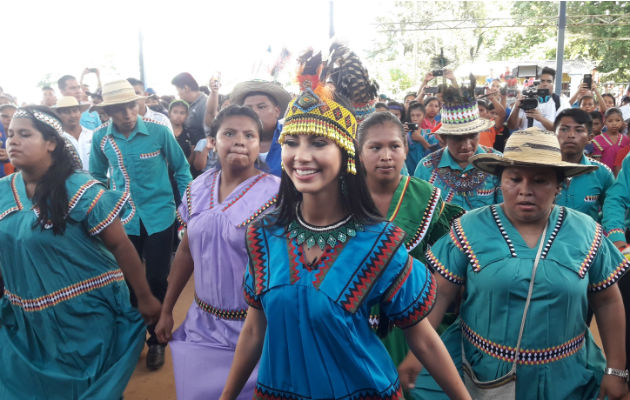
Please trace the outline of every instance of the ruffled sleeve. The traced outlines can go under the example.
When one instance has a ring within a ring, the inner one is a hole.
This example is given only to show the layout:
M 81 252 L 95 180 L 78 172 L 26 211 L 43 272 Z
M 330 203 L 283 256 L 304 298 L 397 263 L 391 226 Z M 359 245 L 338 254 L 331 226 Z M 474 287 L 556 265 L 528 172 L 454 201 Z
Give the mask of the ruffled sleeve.
M 401 246 L 392 262 L 387 269 L 397 268 L 397 274 L 383 295 L 381 301 L 381 310 L 395 325 L 403 329 L 413 326 L 427 316 L 431 310 L 436 299 L 437 285 L 429 270 L 419 261 L 407 255 Z
M 603 290 L 609 287 L 618 281 L 630 268 L 630 262 L 623 256 L 609 239 L 604 237 L 598 250 L 593 262 L 588 270 L 588 277 L 589 283 L 588 288 L 590 292 L 595 292 Z

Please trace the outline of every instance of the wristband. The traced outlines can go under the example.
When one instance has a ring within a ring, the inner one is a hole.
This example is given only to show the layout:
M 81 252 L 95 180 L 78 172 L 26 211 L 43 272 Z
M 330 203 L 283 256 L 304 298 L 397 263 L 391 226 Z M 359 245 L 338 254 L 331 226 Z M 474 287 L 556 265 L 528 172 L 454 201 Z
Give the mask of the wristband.
M 622 378 L 623 379 L 627 382 L 629 382 L 629 372 L 626 368 L 625 370 L 611 368 L 607 367 L 604 372 L 606 375 L 610 375 Z

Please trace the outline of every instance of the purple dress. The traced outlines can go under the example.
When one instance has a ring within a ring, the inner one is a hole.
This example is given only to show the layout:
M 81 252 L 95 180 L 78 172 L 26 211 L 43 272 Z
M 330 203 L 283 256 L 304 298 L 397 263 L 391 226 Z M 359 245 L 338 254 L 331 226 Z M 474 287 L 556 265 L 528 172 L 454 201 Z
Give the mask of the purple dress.
M 221 170 L 211 169 L 198 177 L 189 185 L 178 211 L 179 220 L 187 229 L 190 249 L 194 262 L 195 298 L 182 325 L 175 331 L 170 345 L 173 359 L 177 399 L 215 399 L 219 397 L 225 384 L 241 329 L 245 318 L 247 307 L 242 291 L 243 276 L 248 259 L 245 243 L 245 228 L 248 223 L 274 205 L 280 179 L 272 175 L 262 173 L 244 181 L 219 204 L 218 197 Z M 255 369 L 238 399 L 252 399 L 257 374 Z

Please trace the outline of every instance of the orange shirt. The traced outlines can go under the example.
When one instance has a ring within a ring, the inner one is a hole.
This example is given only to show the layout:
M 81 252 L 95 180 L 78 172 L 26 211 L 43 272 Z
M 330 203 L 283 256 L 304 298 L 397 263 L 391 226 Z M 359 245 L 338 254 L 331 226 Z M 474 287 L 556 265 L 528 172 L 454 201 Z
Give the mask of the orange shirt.
M 497 130 L 495 126 L 494 126 L 489 129 L 485 131 L 482 131 L 479 135 L 479 144 L 488 147 L 492 148 L 493 147 L 495 142 L 496 136 L 498 134 Z

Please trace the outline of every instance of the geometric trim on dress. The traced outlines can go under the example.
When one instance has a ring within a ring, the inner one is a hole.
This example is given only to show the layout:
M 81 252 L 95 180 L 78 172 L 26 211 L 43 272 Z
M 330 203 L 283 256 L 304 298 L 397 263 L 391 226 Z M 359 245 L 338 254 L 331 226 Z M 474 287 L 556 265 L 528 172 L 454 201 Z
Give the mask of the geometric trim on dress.
M 349 400 L 402 400 L 403 398 L 402 388 L 398 379 L 388 387 L 384 390 L 379 392 L 372 388 L 366 389 L 359 389 L 343 397 L 338 397 L 338 399 Z M 305 397 L 296 393 L 284 390 L 272 388 L 264 385 L 260 382 L 257 382 L 254 392 L 253 400 L 311 400 L 311 397 Z
M 158 150 L 148 153 L 143 153 L 139 155 L 139 158 L 142 159 L 146 159 L 153 158 L 161 154 L 161 150 L 158 149 Z
M 419 225 L 415 233 L 410 239 L 406 241 L 405 248 L 409 251 L 413 250 L 418 244 L 422 242 L 428 230 L 428 228 L 432 219 L 437 205 L 441 195 L 440 188 L 434 187 L 432 194 L 424 211 L 423 216 Z
M 462 285 L 466 279 L 455 274 L 447 269 L 434 254 L 430 248 L 429 248 L 425 254 L 426 259 L 429 266 L 450 282 L 457 285 Z
M 226 210 L 233 205 L 245 195 L 253 186 L 257 184 L 260 180 L 269 175 L 269 174 L 265 173 L 261 173 L 251 182 L 236 196 L 226 205 L 223 207 L 222 211 Z
M 456 236 L 458 240 L 462 247 L 462 249 L 467 256 L 469 260 L 471 266 L 474 272 L 478 272 L 481 270 L 481 266 L 466 236 L 460 221 L 458 218 L 453 224 L 453 229 Z
M 491 205 L 490 208 L 491 212 L 496 224 L 500 231 L 500 232 L 507 244 L 511 255 L 513 258 L 518 256 L 517 255 L 512 242 L 504 228 L 502 223 L 500 219 L 495 205 Z
M 125 217 L 120 219 L 123 225 L 124 225 L 131 221 L 135 214 L 136 210 L 135 204 L 131 196 L 130 189 L 130 179 L 123 161 L 123 156 L 113 137 L 111 135 L 107 135 L 102 139 L 104 139 L 101 144 L 101 148 L 104 153 L 105 138 L 109 142 L 116 155 L 117 160 L 119 169 L 120 170 L 124 180 L 124 191 L 129 193 L 128 200 L 131 210 L 129 214 Z
M 113 208 L 103 220 L 90 229 L 89 229 L 88 233 L 93 236 L 98 234 L 102 231 L 114 221 L 121 211 L 124 205 L 127 201 L 131 201 L 130 194 L 129 192 L 123 192 L 121 197 L 116 203 Z
M 266 210 L 271 207 L 275 205 L 277 201 L 277 195 L 276 193 L 273 197 L 266 202 L 258 209 L 251 215 L 238 225 L 236 226 L 239 227 L 243 227 L 250 223 L 259 216 Z
M 603 290 L 607 288 L 617 282 L 630 268 L 630 260 L 625 259 L 620 262 L 608 277 L 604 280 L 598 283 L 593 284 L 588 286 L 588 290 L 591 292 L 595 292 Z
M 1 213 L 0 214 L 0 220 L 1 220 L 5 217 L 13 212 L 22 210 L 23 206 L 19 198 L 19 197 L 15 183 L 15 181 L 17 177 L 17 173 L 12 175 L 13 176 L 11 180 L 11 188 L 14 198 L 16 205 L 8 209 Z
M 581 264 L 579 269 L 578 274 L 580 278 L 584 278 L 587 272 L 590 268 L 600 247 L 602 240 L 603 233 L 601 225 L 597 224 L 594 237 L 588 252 L 585 258 Z
M 519 349 L 518 364 L 525 365 L 539 365 L 551 363 L 568 357 L 579 351 L 583 345 L 585 340 L 585 334 L 583 333 L 561 344 L 551 347 L 540 349 Z M 486 354 L 503 361 L 513 363 L 516 349 L 514 347 L 498 344 L 484 338 L 474 331 L 461 320 L 461 326 L 463 335 L 472 345 Z
M 541 254 L 541 259 L 546 258 L 547 254 L 561 227 L 565 219 L 567 211 L 565 207 L 560 207 L 558 219 L 543 250 Z
M 401 329 L 409 328 L 422 320 L 430 313 L 435 304 L 437 293 L 437 281 L 432 275 L 428 268 L 425 268 L 425 284 L 419 294 L 413 302 L 411 307 L 396 315 L 390 315 L 391 322 Z
M 123 272 L 119 269 L 115 269 L 86 280 L 76 283 L 46 295 L 33 299 L 24 299 L 11 292 L 5 287 L 4 293 L 6 297 L 13 305 L 21 308 L 27 312 L 40 311 L 88 292 L 108 285 L 112 283 L 124 281 Z
M 217 308 L 205 302 L 199 298 L 195 291 L 194 298 L 195 302 L 200 309 L 220 319 L 227 320 L 240 321 L 245 320 L 247 313 L 247 309 L 230 310 Z

